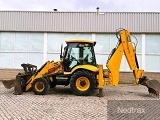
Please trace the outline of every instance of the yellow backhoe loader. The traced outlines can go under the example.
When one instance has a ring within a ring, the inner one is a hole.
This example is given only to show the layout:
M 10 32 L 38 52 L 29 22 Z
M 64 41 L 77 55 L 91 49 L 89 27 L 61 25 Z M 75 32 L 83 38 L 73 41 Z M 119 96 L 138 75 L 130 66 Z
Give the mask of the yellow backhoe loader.
M 99 96 L 103 96 L 102 91 L 104 85 L 108 85 L 110 84 L 114 86 L 118 85 L 119 81 L 119 71 L 122 58 L 123 54 L 124 54 L 126 58 L 130 68 L 133 72 L 135 79 L 135 83 L 143 85 L 147 87 L 149 92 L 159 96 L 160 84 L 157 80 L 148 80 L 146 76 L 144 76 L 144 70 L 140 69 L 138 63 L 136 55 L 136 50 L 131 38 L 130 31 L 122 29 L 117 32 L 118 43 L 116 47 L 112 50 L 106 63 L 107 70 L 104 70 L 102 65 L 96 63 L 96 59 L 94 49 L 96 42 L 88 40 L 67 40 L 66 43 L 67 45 L 64 50 L 62 55 L 62 46 L 61 51 L 60 60 L 56 61 L 47 61 L 38 71 L 36 66 L 29 64 L 21 64 L 24 69 L 24 73 L 20 73 L 17 75 L 15 80 L 3 81 L 3 83 L 6 88 L 11 88 L 13 85 L 15 89 L 14 94 L 18 95 L 26 91 L 32 90 L 35 94 L 40 95 L 47 94 L 49 88 L 53 88 L 57 85 L 70 85 L 72 92 L 76 95 L 90 95 L 97 86 L 99 90 Z

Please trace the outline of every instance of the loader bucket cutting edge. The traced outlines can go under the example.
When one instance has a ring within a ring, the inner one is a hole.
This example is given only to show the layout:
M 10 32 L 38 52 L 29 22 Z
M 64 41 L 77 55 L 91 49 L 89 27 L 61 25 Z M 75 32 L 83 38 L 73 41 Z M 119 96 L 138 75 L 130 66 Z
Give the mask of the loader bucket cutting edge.
M 148 89 L 149 94 L 152 94 L 156 96 L 157 97 L 159 97 L 160 85 L 160 83 L 156 80 L 151 80 L 149 79 L 145 76 L 144 75 L 141 79 L 140 77 L 139 84 L 146 86 Z

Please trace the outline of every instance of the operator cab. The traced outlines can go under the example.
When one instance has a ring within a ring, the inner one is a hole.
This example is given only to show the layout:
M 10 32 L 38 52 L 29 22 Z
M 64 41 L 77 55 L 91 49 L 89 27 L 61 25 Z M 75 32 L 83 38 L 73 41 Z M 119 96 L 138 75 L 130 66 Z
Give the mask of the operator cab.
M 64 71 L 66 72 L 70 72 L 75 66 L 82 65 L 91 65 L 96 66 L 96 61 L 95 57 L 94 48 L 95 43 L 94 41 L 84 40 L 68 40 L 66 41 L 67 45 L 64 49 L 63 57 L 64 65 Z

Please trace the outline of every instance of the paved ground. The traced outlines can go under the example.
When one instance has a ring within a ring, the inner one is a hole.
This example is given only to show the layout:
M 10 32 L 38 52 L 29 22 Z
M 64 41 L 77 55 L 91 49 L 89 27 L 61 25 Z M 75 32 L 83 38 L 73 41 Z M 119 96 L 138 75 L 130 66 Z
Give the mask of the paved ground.
M 139 85 L 129 85 L 131 84 L 124 85 L 120 84 L 119 86 L 115 87 L 110 86 L 106 86 L 104 89 L 104 96 L 105 97 L 101 98 L 96 97 L 96 90 L 95 93 L 91 96 L 84 97 L 82 96 L 77 96 L 73 95 L 69 87 L 66 87 L 60 86 L 50 90 L 48 95 L 41 96 L 39 95 L 34 95 L 33 92 L 26 92 L 22 94 L 24 95 L 13 95 L 13 89 L 5 89 L 2 84 L 1 86 L 0 84 L 0 120 L 55 120 L 105 120 L 109 117 L 108 119 L 116 118 L 117 120 L 126 118 L 127 119 L 132 119 L 124 116 L 127 115 L 131 115 L 129 114 L 123 114 L 119 115 L 119 114 L 115 114 L 115 111 L 110 111 L 110 107 L 114 108 L 116 106 L 115 105 L 111 103 L 107 104 L 110 100 L 114 101 L 119 100 L 140 100 L 144 101 L 143 104 L 147 99 L 150 103 L 155 102 L 152 100 L 158 100 L 159 102 L 159 98 L 152 97 L 148 95 L 147 89 L 143 86 Z M 160 116 L 160 108 L 156 108 L 154 114 L 155 112 L 154 116 L 149 114 L 150 118 L 156 119 L 158 119 L 155 115 L 155 114 L 159 116 Z M 137 117 L 140 119 L 147 119 L 147 115 L 143 116 Z M 154 105 L 153 103 L 152 108 L 156 107 L 155 103 Z M 108 116 L 107 115 L 107 105 L 108 107 Z M 121 103 L 123 102 L 119 101 L 117 102 Z M 145 106 L 149 105 L 145 104 Z M 123 111 L 121 112 L 125 112 L 127 111 Z

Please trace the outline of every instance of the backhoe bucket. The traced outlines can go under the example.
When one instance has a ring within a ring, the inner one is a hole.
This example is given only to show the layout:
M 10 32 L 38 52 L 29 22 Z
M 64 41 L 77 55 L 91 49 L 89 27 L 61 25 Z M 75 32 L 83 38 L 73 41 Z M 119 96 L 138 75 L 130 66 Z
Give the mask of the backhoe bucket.
M 21 78 L 19 74 L 16 76 L 16 79 L 8 80 L 3 80 L 2 82 L 5 87 L 5 88 L 10 89 L 13 87 L 14 87 L 14 93 L 12 94 L 17 95 L 21 95 L 23 92 L 21 85 Z
M 160 83 L 156 80 L 151 80 L 149 79 L 145 76 L 141 78 L 140 77 L 139 84 L 146 86 L 148 89 L 148 91 L 150 95 L 154 95 L 158 97 L 159 97 L 160 85 Z

